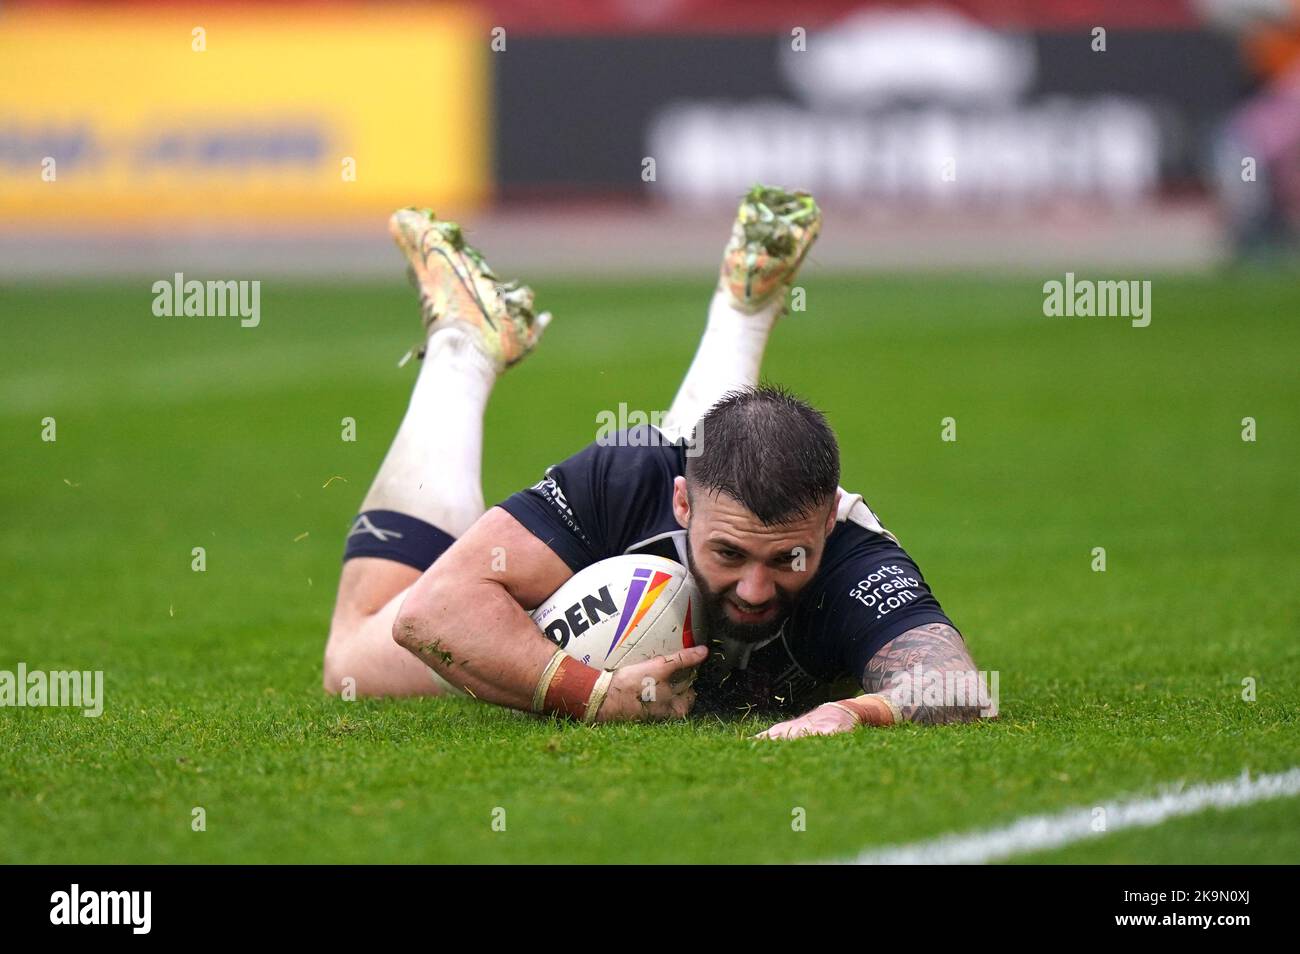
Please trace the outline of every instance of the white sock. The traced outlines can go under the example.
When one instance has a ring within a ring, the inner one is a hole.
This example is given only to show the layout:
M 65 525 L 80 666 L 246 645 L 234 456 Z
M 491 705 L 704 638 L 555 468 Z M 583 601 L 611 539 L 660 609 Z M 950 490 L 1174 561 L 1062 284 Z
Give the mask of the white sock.
M 481 481 L 483 414 L 497 375 L 492 362 L 475 346 L 469 333 L 451 326 L 437 331 L 431 337 L 403 421 L 362 505 L 362 511 L 390 510 L 416 517 L 457 538 L 485 512 Z
M 698 349 L 685 378 L 664 420 L 664 431 L 676 436 L 688 434 L 700 417 L 729 390 L 757 385 L 763 356 L 769 336 L 784 304 L 783 295 L 755 314 L 746 314 L 734 307 L 726 290 L 720 288 L 715 291 L 709 307 L 707 324 Z

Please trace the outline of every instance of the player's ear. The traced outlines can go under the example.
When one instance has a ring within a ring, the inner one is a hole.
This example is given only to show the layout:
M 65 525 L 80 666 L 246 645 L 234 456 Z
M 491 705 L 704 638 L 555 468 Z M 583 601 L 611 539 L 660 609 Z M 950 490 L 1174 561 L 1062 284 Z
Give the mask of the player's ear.
M 673 513 L 677 521 L 682 528 L 688 528 L 690 519 L 690 504 L 685 477 L 678 476 L 674 479 L 673 502 Z
M 829 536 L 835 528 L 836 521 L 843 492 L 842 489 L 837 489 L 827 520 L 826 529 L 826 535 Z

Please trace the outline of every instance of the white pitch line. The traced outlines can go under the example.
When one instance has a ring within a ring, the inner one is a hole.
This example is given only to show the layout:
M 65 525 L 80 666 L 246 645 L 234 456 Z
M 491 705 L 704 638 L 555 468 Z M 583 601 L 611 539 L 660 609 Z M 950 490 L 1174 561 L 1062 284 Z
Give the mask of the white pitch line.
M 1300 796 L 1300 766 L 1281 773 L 1251 776 L 1246 771 L 1239 779 L 1185 787 L 1185 782 L 1163 788 L 1156 796 L 1100 804 L 1092 808 L 1075 808 L 1051 815 L 1028 816 L 1001 828 L 953 834 L 888 848 L 868 850 L 839 863 L 871 865 L 902 864 L 982 864 L 1029 852 L 1053 849 L 1126 829 L 1152 827 L 1172 818 L 1190 815 L 1210 808 L 1227 809 L 1273 799 Z M 1105 818 L 1105 829 L 1097 832 L 1093 827 L 1095 817 Z M 1104 815 L 1097 815 L 1097 808 L 1104 809 Z

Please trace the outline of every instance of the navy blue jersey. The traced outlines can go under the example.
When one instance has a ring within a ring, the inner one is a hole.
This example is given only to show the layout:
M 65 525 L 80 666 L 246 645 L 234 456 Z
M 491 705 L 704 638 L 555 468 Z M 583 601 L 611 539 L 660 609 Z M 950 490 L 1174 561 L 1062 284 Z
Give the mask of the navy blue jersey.
M 869 660 L 894 637 L 914 627 L 934 623 L 950 623 L 914 562 L 858 496 L 845 493 L 818 570 L 798 596 L 792 613 L 777 637 L 756 647 L 714 647 L 697 680 L 697 712 L 755 708 L 801 710 L 826 699 L 847 697 L 861 691 L 860 682 Z M 541 482 L 506 499 L 499 505 L 560 556 L 575 573 L 600 560 L 628 553 L 650 553 L 685 563 L 686 533 L 672 514 L 673 479 L 685 473 L 685 443 L 669 443 L 656 429 L 646 427 L 620 433 L 608 443 L 594 443 L 547 471 Z

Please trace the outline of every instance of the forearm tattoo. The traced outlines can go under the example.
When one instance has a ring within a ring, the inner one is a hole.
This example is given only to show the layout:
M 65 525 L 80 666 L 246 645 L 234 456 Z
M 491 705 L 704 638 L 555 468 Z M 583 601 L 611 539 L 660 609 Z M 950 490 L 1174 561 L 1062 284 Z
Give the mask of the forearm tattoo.
M 973 688 L 979 684 L 975 666 L 962 637 L 952 626 L 945 624 L 927 624 L 907 631 L 891 640 L 869 661 L 861 682 L 868 692 L 885 694 L 898 704 L 905 720 L 921 724 L 971 721 L 980 717 L 982 705 L 976 700 L 977 692 L 965 691 L 937 699 L 938 692 L 922 692 L 923 686 L 916 684 L 918 671 L 925 679 L 943 680 L 942 673 L 952 673 L 947 682 L 954 684 L 958 678 L 963 679 L 962 689 Z

